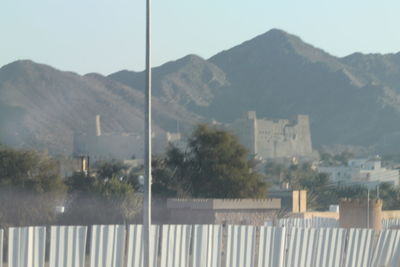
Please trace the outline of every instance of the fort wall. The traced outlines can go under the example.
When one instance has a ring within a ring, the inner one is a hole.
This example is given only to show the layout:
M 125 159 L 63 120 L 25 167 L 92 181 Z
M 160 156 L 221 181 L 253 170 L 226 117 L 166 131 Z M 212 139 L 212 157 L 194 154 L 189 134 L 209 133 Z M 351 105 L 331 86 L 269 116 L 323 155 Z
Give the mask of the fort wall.
M 248 148 L 250 152 L 267 159 L 272 158 L 306 157 L 308 156 L 312 156 L 312 149 L 309 119 L 307 115 L 298 115 L 294 120 L 279 120 L 257 119 L 255 111 L 250 111 L 245 118 L 242 118 L 228 125 L 227 128 L 235 134 L 237 135 L 242 144 Z

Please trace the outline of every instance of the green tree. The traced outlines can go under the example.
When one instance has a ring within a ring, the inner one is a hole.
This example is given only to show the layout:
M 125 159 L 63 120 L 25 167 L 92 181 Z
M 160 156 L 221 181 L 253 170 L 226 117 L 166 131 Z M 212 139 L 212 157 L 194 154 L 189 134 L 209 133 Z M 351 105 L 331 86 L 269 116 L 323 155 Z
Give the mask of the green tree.
M 153 173 L 155 180 L 155 184 L 159 190 L 163 188 L 167 191 L 175 190 L 175 193 L 187 196 L 210 198 L 256 198 L 265 197 L 267 187 L 262 178 L 262 175 L 254 170 L 247 150 L 239 143 L 237 138 L 228 132 L 202 124 L 199 124 L 189 139 L 187 148 L 184 152 L 173 146 L 168 149 L 166 159 L 162 163 L 166 167 L 162 173 Z
M 279 185 L 283 182 L 289 183 L 290 188 L 297 190 L 302 189 L 308 190 L 307 196 L 308 208 L 314 210 L 324 210 L 328 208 L 329 204 L 333 204 L 337 202 L 337 198 L 335 194 L 332 190 L 332 186 L 327 175 L 322 173 L 318 173 L 316 170 L 312 169 L 310 164 L 305 163 L 300 165 L 288 165 L 286 166 L 280 163 L 271 162 L 267 164 L 265 169 L 267 181 Z
M 347 165 L 349 160 L 354 157 L 354 153 L 348 151 L 344 151 L 339 154 L 333 155 L 327 152 L 321 152 L 320 157 L 321 161 L 324 165 L 331 166 Z
M 128 167 L 121 162 L 117 161 L 111 161 L 109 162 L 99 162 L 93 175 L 87 175 L 81 172 L 75 174 L 68 178 L 66 182 L 69 190 L 69 199 L 66 211 L 61 220 L 62 223 L 73 224 L 102 224 L 117 223 L 132 222 L 141 207 L 141 199 L 136 195 L 134 186 L 129 179 Z
M 31 150 L 16 150 L 8 148 L 0 148 L 0 200 L 2 204 L 0 207 L 0 220 L 3 225 L 21 225 L 48 224 L 53 222 L 56 218 L 56 206 L 63 204 L 65 197 L 66 188 L 59 174 L 57 162 L 48 157 L 46 154 Z
M 100 161 L 96 163 L 96 176 L 98 179 L 105 180 L 115 178 L 125 178 L 127 174 L 128 166 L 123 163 L 123 162 L 115 160 L 110 160 L 112 161 Z

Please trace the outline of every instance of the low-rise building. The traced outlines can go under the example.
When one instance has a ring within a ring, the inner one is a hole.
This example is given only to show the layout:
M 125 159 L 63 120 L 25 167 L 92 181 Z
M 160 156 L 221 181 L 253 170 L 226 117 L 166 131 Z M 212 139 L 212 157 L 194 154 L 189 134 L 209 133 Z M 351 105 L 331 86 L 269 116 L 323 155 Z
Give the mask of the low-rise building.
M 381 166 L 381 161 L 378 159 L 353 159 L 349 161 L 347 166 L 338 166 L 320 167 L 318 168 L 320 173 L 325 173 L 329 175 L 332 182 L 343 183 L 356 184 L 360 184 L 372 187 L 384 182 L 393 184 L 394 185 L 399 185 L 399 171 L 385 168 Z
M 168 199 L 167 204 L 168 216 L 163 223 L 182 224 L 237 224 L 264 225 L 264 222 L 275 218 L 277 213 L 281 208 L 281 199 Z

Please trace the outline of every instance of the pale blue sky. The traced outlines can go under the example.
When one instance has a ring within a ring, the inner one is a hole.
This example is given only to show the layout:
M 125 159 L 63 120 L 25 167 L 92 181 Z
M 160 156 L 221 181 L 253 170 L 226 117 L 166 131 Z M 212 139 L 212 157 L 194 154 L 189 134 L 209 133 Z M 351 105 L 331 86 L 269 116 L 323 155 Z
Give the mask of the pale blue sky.
M 299 36 L 304 40 L 334 55 L 344 56 L 357 51 L 368 53 L 387 53 L 400 51 L 399 15 L 400 11 L 400 0 L 278 0 L 274 1 L 262 0 L 153 0 L 153 64 L 158 65 L 192 53 L 208 58 L 216 53 L 229 48 L 274 28 L 278 28 Z M 145 0 L 0 0 L 0 66 L 19 59 L 31 59 L 37 62 L 48 64 L 60 69 L 74 71 L 82 74 L 92 72 L 107 74 L 123 69 L 141 71 L 144 67 L 144 24 Z

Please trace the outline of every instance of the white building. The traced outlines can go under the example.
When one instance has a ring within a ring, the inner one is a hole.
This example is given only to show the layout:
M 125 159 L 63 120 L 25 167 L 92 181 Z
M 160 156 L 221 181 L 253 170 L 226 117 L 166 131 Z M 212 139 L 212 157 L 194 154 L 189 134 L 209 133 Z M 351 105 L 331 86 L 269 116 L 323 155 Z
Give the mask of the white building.
M 333 182 L 348 183 L 359 183 L 368 186 L 373 186 L 383 182 L 391 183 L 394 185 L 399 185 L 399 171 L 383 168 L 379 159 L 354 159 L 349 161 L 347 166 L 321 167 L 319 167 L 319 172 L 328 174 Z

